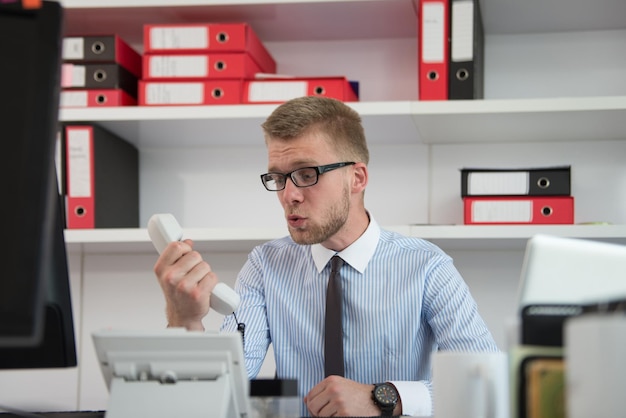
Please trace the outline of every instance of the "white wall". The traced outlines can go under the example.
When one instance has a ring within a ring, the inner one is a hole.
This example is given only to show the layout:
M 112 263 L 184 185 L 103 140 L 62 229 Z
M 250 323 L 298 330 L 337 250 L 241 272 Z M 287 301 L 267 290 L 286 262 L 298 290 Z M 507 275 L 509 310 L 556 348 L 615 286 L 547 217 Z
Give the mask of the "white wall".
M 462 218 L 459 169 L 468 166 L 528 166 L 572 164 L 572 183 L 577 222 L 604 220 L 619 223 L 626 223 L 626 133 L 620 141 L 565 143 L 538 143 L 454 145 L 394 145 L 394 132 L 389 132 L 389 146 L 372 146 L 371 181 L 366 197 L 367 206 L 382 225 L 398 225 L 416 223 L 460 223 Z M 80 370 L 0 372 L 0 404 L 41 410 L 62 409 L 100 409 L 106 406 L 107 393 L 93 352 L 90 333 L 103 327 L 149 328 L 165 326 L 162 296 L 152 272 L 156 254 L 82 254 L 75 252 L 69 255 L 78 334 L 81 349 Z M 262 188 L 258 176 L 266 167 L 265 152 L 259 127 L 259 147 L 199 147 L 195 149 L 146 149 L 141 152 L 141 221 L 144 225 L 152 213 L 165 211 L 174 212 L 185 226 L 282 226 L 281 210 L 276 198 Z M 608 95 L 626 95 L 626 86 L 623 71 L 626 65 L 623 49 L 626 31 L 557 34 L 488 36 L 486 42 L 486 98 Z M 342 75 L 361 81 L 362 101 L 393 100 L 415 100 L 417 96 L 417 42 L 413 39 L 325 42 L 275 43 L 267 45 L 279 63 L 279 72 L 301 75 Z M 500 346 L 507 347 L 506 325 L 515 313 L 516 292 L 523 253 L 518 251 L 451 251 L 455 263 L 468 282 L 481 311 Z M 245 253 L 206 254 L 223 281 L 231 283 L 246 257 Z M 217 329 L 220 319 L 216 313 L 206 320 L 208 328 Z M 271 377 L 271 363 L 263 372 Z

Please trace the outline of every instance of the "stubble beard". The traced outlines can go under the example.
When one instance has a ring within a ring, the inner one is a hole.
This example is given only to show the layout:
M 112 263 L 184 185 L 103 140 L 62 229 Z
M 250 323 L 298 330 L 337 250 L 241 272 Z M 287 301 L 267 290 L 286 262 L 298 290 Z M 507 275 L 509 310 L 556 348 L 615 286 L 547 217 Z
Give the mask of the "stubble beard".
M 289 228 L 289 232 L 294 242 L 303 245 L 309 245 L 321 243 L 327 240 L 338 232 L 345 224 L 348 218 L 350 206 L 350 197 L 349 188 L 345 187 L 341 200 L 334 205 L 328 208 L 323 219 L 323 224 L 312 223 L 305 228 Z

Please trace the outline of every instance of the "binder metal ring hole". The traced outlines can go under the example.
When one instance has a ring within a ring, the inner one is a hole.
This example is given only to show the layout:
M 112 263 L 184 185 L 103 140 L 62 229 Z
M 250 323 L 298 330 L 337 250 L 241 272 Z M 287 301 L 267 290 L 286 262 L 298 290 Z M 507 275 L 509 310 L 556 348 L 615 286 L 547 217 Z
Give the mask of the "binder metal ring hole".
M 217 34 L 216 38 L 219 43 L 223 43 L 227 42 L 229 38 L 227 33 L 221 32 Z
M 222 61 L 217 61 L 214 66 L 215 69 L 219 71 L 223 71 L 226 67 L 226 63 Z
M 458 69 L 456 73 L 456 78 L 461 81 L 463 81 L 469 78 L 469 71 L 463 68 L 459 69 Z
M 91 46 L 91 50 L 94 54 L 99 55 L 105 52 L 106 48 L 105 44 L 104 43 L 100 41 L 95 41 Z
M 542 177 L 537 180 L 537 186 L 542 189 L 547 189 L 550 185 L 550 181 L 549 179 L 545 177 Z
M 437 71 L 429 71 L 427 75 L 427 79 L 431 81 L 436 81 L 439 77 L 439 75 Z
M 222 98 L 223 96 L 223 90 L 219 88 L 216 88 L 212 90 L 212 97 L 218 99 Z
M 316 86 L 314 90 L 314 93 L 317 95 L 324 95 L 325 93 L 325 89 L 321 86 Z
M 93 75 L 94 80 L 97 82 L 102 82 L 107 79 L 107 75 L 106 71 L 102 70 L 96 70 Z
M 75 214 L 78 216 L 84 216 L 86 211 L 85 208 L 81 206 L 77 206 L 75 209 Z
M 97 104 L 105 104 L 107 101 L 106 95 L 100 94 L 96 96 L 95 100 Z
M 541 208 L 541 213 L 542 215 L 547 217 L 552 215 L 553 213 L 553 209 L 549 206 L 545 206 Z

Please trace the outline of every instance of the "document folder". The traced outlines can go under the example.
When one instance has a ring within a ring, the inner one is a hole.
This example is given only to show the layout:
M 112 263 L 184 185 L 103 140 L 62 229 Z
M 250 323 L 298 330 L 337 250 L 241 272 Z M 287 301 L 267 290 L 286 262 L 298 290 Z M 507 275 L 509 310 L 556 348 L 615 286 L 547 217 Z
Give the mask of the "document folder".
M 253 30 L 251 26 L 246 23 L 189 23 L 187 24 L 150 24 L 144 25 L 144 54 L 165 53 L 195 53 L 218 52 L 247 52 L 265 72 L 276 73 L 276 62 Z
M 123 67 L 118 64 L 112 63 L 80 64 L 70 64 L 66 63 L 62 65 L 62 72 L 61 87 L 65 89 L 77 88 L 82 89 L 121 89 L 127 92 L 131 97 L 137 97 L 137 88 L 138 78 Z
M 124 106 L 133 106 L 137 104 L 136 98 L 131 96 L 123 90 L 119 89 L 68 89 L 61 90 L 60 105 L 61 108 L 83 107 L 101 107 Z
M 533 196 L 569 196 L 571 192 L 571 166 L 558 166 L 554 167 L 531 168 L 509 169 L 469 168 L 461 168 L 461 196 L 482 196 L 499 195 L 514 196 L 518 195 Z
M 240 104 L 242 99 L 242 81 L 238 80 L 220 79 L 205 81 L 139 81 L 139 105 L 159 105 L 163 106 L 178 105 L 215 105 Z
M 574 224 L 574 199 L 570 196 L 546 197 L 512 197 L 463 197 L 464 207 L 464 224 Z
M 448 51 L 449 47 L 448 36 L 449 14 L 449 0 L 419 0 L 418 11 L 418 24 L 419 28 L 418 45 L 418 79 L 419 100 L 448 100 Z
M 295 98 L 305 96 L 319 96 L 328 97 L 348 102 L 353 101 L 358 101 L 358 97 L 352 84 L 344 77 L 318 77 L 314 78 L 280 78 L 260 80 L 248 80 L 244 82 L 243 95 L 243 103 L 280 103 Z
M 114 228 L 139 227 L 139 195 L 138 152 L 135 146 L 109 131 L 94 124 L 84 124 L 66 123 L 62 130 L 65 153 L 62 157 L 62 163 L 65 168 L 66 190 L 65 200 L 67 229 Z
M 68 36 L 63 38 L 63 48 L 62 57 L 64 62 L 71 63 L 103 62 L 116 63 L 120 65 L 130 72 L 136 77 L 141 77 L 141 55 L 126 43 L 123 39 L 116 35 L 105 35 L 103 36 Z
M 239 79 L 252 78 L 258 73 L 264 72 L 248 53 L 219 53 L 197 54 L 161 54 L 143 55 L 143 80 L 180 80 L 203 79 Z
M 477 99 L 483 98 L 484 64 L 484 37 L 481 13 L 478 0 L 451 0 L 450 21 L 449 81 L 448 98 L 452 100 Z

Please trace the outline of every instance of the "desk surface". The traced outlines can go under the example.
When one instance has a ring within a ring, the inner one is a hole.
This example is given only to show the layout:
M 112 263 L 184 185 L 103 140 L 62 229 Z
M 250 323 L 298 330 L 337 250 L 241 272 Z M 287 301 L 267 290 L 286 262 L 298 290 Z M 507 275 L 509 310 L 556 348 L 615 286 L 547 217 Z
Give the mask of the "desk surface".
M 0 417 L 5 418 L 74 418 L 104 418 L 105 414 L 105 411 L 66 411 L 60 412 L 57 411 L 53 412 L 23 412 L 25 413 L 0 412 Z

